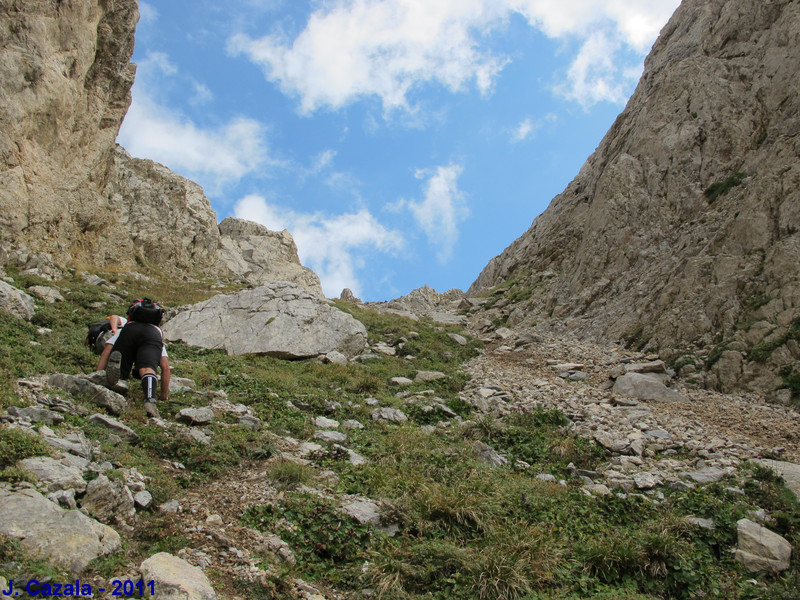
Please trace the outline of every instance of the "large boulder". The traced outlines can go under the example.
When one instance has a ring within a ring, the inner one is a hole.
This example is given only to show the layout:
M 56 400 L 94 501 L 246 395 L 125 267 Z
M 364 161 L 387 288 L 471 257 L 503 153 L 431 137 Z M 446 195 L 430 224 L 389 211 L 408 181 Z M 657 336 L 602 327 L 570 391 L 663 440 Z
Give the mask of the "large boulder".
M 348 314 L 338 309 L 322 297 L 311 293 L 289 282 L 278 282 L 272 284 L 229 294 L 215 296 L 180 313 L 162 326 L 166 340 L 211 349 L 223 349 L 230 355 L 261 354 L 290 359 L 314 358 L 338 351 L 351 359 L 365 348 L 367 334 L 364 325 Z
M 78 573 L 82 572 L 92 560 L 114 553 L 121 548 L 120 536 L 112 529 L 88 517 L 78 510 L 64 510 L 31 488 L 13 492 L 6 486 L 0 485 L 0 534 L 19 539 L 22 547 L 34 555 L 48 560 L 51 564 Z
M 235 276 L 257 286 L 279 281 L 289 281 L 310 292 L 323 295 L 319 277 L 311 270 L 301 265 L 296 245 L 287 229 L 280 232 L 272 231 L 257 223 L 232 217 L 228 217 L 219 224 L 220 243 L 219 260 L 220 269 L 229 271 Z

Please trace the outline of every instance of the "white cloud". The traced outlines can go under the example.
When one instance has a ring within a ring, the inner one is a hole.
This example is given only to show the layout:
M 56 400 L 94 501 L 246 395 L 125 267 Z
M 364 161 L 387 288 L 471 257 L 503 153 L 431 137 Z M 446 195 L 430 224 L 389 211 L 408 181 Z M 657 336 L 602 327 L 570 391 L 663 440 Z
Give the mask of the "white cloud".
M 171 62 L 167 54 L 160 52 L 149 52 L 144 60 L 139 63 L 138 69 L 151 69 L 160 71 L 163 74 L 169 76 L 177 74 L 178 70 L 176 66 Z
M 420 202 L 410 201 L 406 203 L 417 223 L 426 234 L 430 244 L 438 247 L 437 258 L 441 263 L 445 263 L 451 258 L 453 250 L 459 236 L 459 224 L 465 220 L 469 213 L 463 193 L 459 190 L 457 181 L 463 170 L 461 165 L 451 165 L 445 167 L 441 166 L 432 171 L 426 170 L 418 170 L 415 176 L 419 179 L 429 178 L 425 187 L 425 198 Z
M 150 23 L 156 21 L 158 17 L 158 12 L 156 8 L 149 3 L 140 0 L 139 7 L 140 19 L 142 23 Z
M 610 75 L 624 73 L 629 65 L 595 75 L 585 56 L 599 27 L 607 36 L 642 58 L 680 0 L 469 0 L 336 0 L 321 5 L 309 18 L 304 30 L 293 41 L 276 34 L 255 38 L 242 34 L 229 39 L 229 52 L 243 55 L 264 68 L 267 79 L 278 84 L 284 93 L 299 97 L 301 112 L 309 113 L 322 108 L 338 109 L 364 98 L 379 97 L 386 112 L 395 109 L 411 111 L 415 108 L 409 100 L 410 93 L 420 85 L 436 83 L 456 93 L 474 85 L 481 93 L 489 93 L 508 59 L 483 46 L 483 35 L 515 13 L 523 15 L 531 25 L 552 38 L 577 40 L 583 49 L 575 61 L 584 61 L 570 70 L 568 83 L 558 89 L 569 89 L 567 96 L 585 104 L 605 100 L 619 102 L 617 81 L 611 81 Z M 609 60 L 619 60 L 614 54 Z
M 416 84 L 435 82 L 453 91 L 460 91 L 472 82 L 483 93 L 489 92 L 495 77 L 506 61 L 479 51 L 472 35 L 472 28 L 484 28 L 503 16 L 503 11 L 492 8 L 492 3 L 485 0 L 340 0 L 327 9 L 321 9 L 311 15 L 304 31 L 292 42 L 271 34 L 257 40 L 241 34 L 230 39 L 229 50 L 235 54 L 244 54 L 263 67 L 269 80 L 279 83 L 285 93 L 300 96 L 302 111 L 308 113 L 323 107 L 340 108 L 359 99 L 370 96 L 379 96 L 386 110 L 410 108 L 407 95 Z
M 267 164 L 279 164 L 270 158 L 268 152 L 265 126 L 254 119 L 239 117 L 213 127 L 202 127 L 184 115 L 167 107 L 157 99 L 157 94 L 175 82 L 186 85 L 166 53 L 151 53 L 140 63 L 132 94 L 133 100 L 122 125 L 118 138 L 119 143 L 135 156 L 151 159 L 200 182 L 212 192 L 217 192 L 227 183 L 237 181 L 246 175 L 259 171 Z M 192 82 L 195 93 L 192 102 L 207 102 L 214 98 L 205 85 Z
M 530 118 L 525 118 L 512 133 L 512 142 L 522 142 L 529 138 L 540 126 L 537 122 L 535 125 Z
M 345 287 L 350 288 L 357 296 L 362 292 L 357 271 L 366 264 L 366 258 L 375 252 L 392 253 L 404 248 L 404 241 L 402 235 L 383 226 L 368 210 L 363 208 L 355 212 L 338 215 L 327 215 L 323 213 L 303 214 L 269 204 L 262 196 L 250 195 L 240 200 L 236 205 L 234 211 L 235 216 L 258 222 L 273 230 L 286 229 L 290 231 L 297 245 L 301 262 L 315 271 L 320 277 L 324 293 L 330 297 L 338 296 Z
M 190 103 L 197 105 L 207 104 L 213 101 L 214 96 L 210 89 L 204 84 L 195 82 L 193 85 L 195 93 L 193 97 L 190 99 Z
M 216 128 L 206 129 L 199 127 L 190 120 L 155 103 L 146 96 L 134 93 L 134 100 L 126 116 L 119 135 L 119 142 L 132 154 L 159 162 L 191 178 L 202 178 L 205 182 L 210 177 L 218 187 L 256 171 L 268 161 L 263 125 L 253 119 L 237 118 Z
M 627 97 L 626 90 L 629 85 L 634 84 L 641 74 L 641 70 L 621 67 L 614 60 L 620 49 L 620 42 L 603 32 L 596 32 L 585 41 L 578 55 L 569 68 L 566 82 L 556 87 L 556 91 L 569 99 L 579 103 L 585 108 L 603 101 L 620 104 L 624 103 Z

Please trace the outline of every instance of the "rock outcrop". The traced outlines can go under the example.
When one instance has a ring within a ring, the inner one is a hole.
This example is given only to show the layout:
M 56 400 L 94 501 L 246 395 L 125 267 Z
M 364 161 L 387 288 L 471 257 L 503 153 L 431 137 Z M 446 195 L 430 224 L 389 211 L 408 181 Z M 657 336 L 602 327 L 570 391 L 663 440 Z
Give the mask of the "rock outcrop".
M 60 257 L 91 258 L 95 243 L 105 235 L 117 218 L 101 193 L 113 166 L 115 141 L 121 123 L 130 103 L 135 67 L 130 61 L 134 45 L 134 30 L 139 14 L 136 0 L 98 1 L 84 2 L 5 2 L 0 5 L 0 225 L 5 245 L 23 246 Z
M 800 140 L 800 97 L 796 92 L 796 66 L 800 61 L 800 5 L 790 1 L 685 0 L 661 33 L 645 63 L 645 71 L 631 100 L 579 174 L 534 222 L 528 231 L 489 263 L 468 291 L 470 297 L 501 287 L 513 301 L 497 313 L 514 325 L 535 322 L 588 337 L 624 340 L 633 346 L 657 350 L 667 358 L 696 354 L 706 359 L 708 385 L 723 391 L 735 389 L 773 390 L 784 385 L 783 377 L 791 377 L 800 356 Z M 721 349 L 733 352 L 717 367 Z
M 320 278 L 311 270 L 302 266 L 299 259 L 296 244 L 288 231 L 274 232 L 259 224 L 250 221 L 229 217 L 219 224 L 220 243 L 219 260 L 220 269 L 257 286 L 279 281 L 289 281 L 308 291 L 323 296 Z
M 281 358 L 296 359 L 320 357 L 335 351 L 351 358 L 363 350 L 367 340 L 367 333 L 363 324 L 329 303 L 322 297 L 308 292 L 289 282 L 277 282 L 269 285 L 218 296 L 197 304 L 178 314 L 162 326 L 167 341 L 181 341 L 191 345 L 211 349 L 223 349 L 230 355 L 264 354 Z
M 368 303 L 367 306 L 376 310 L 416 319 L 420 317 L 427 317 L 438 322 L 448 324 L 464 324 L 463 316 L 456 314 L 460 304 L 464 299 L 464 292 L 458 289 L 452 289 L 444 293 L 440 293 L 427 285 L 413 290 L 405 296 L 386 302 Z M 343 292 L 343 299 L 349 296 Z M 348 301 L 358 301 L 354 297 L 353 299 Z
M 169 273 L 179 272 L 197 275 L 215 272 L 220 242 L 216 216 L 208 199 L 199 185 L 174 173 L 164 166 L 149 160 L 132 158 L 125 150 L 117 145 L 109 181 L 104 194 L 108 198 L 107 202 L 116 217 L 119 231 L 97 244 L 95 264 L 115 263 L 134 268 L 138 264 L 153 265 Z

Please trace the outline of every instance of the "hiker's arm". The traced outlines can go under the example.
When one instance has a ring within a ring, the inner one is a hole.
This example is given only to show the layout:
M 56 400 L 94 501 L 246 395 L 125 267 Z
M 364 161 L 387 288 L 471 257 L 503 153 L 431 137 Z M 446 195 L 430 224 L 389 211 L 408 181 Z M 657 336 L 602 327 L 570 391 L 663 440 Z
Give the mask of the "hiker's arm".
M 113 348 L 113 344 L 106 344 L 100 356 L 99 361 L 96 368 L 97 371 L 105 370 L 111 353 Z
M 160 397 L 161 401 L 168 401 L 169 397 L 170 377 L 171 371 L 168 357 L 162 356 L 160 361 L 161 377 L 161 384 Z
M 112 333 L 116 334 L 119 328 L 120 324 L 120 320 L 119 316 L 114 314 L 108 317 L 110 324 L 112 332 Z

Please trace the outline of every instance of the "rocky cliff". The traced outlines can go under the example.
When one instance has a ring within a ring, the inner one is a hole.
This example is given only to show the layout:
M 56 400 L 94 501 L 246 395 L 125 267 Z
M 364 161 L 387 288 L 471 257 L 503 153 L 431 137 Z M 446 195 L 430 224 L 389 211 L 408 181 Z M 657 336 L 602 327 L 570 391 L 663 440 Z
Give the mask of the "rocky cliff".
M 50 278 L 58 276 L 58 268 L 71 265 L 152 271 L 154 267 L 168 275 L 230 277 L 255 285 L 285 279 L 321 296 L 319 277 L 301 265 L 289 232 L 275 233 L 255 224 L 235 220 L 221 234 L 215 214 L 201 187 L 152 161 L 133 158 L 114 142 L 130 102 L 136 66 L 131 62 L 138 11 L 137 0 L 95 0 L 75 2 L 37 0 L 0 3 L 0 234 L 4 242 L 0 261 Z
M 491 289 L 503 291 L 483 306 L 512 324 L 538 322 L 540 327 L 572 331 L 586 337 L 624 340 L 629 345 L 659 351 L 704 383 L 723 390 L 744 388 L 772 390 L 796 383 L 799 376 L 794 366 L 800 358 L 800 96 L 797 92 L 797 66 L 800 62 L 800 4 L 787 0 L 684 0 L 655 43 L 633 97 L 579 174 L 534 222 L 528 231 L 488 264 L 467 293 L 471 296 L 485 295 Z
M 131 100 L 130 91 L 136 68 L 131 62 L 138 11 L 136 0 L 76 2 L 21 0 L 0 3 L 0 227 L 5 243 L 28 246 L 57 256 L 84 257 L 90 255 L 97 240 L 107 233 L 116 217 L 101 194 L 113 166 L 115 139 Z

